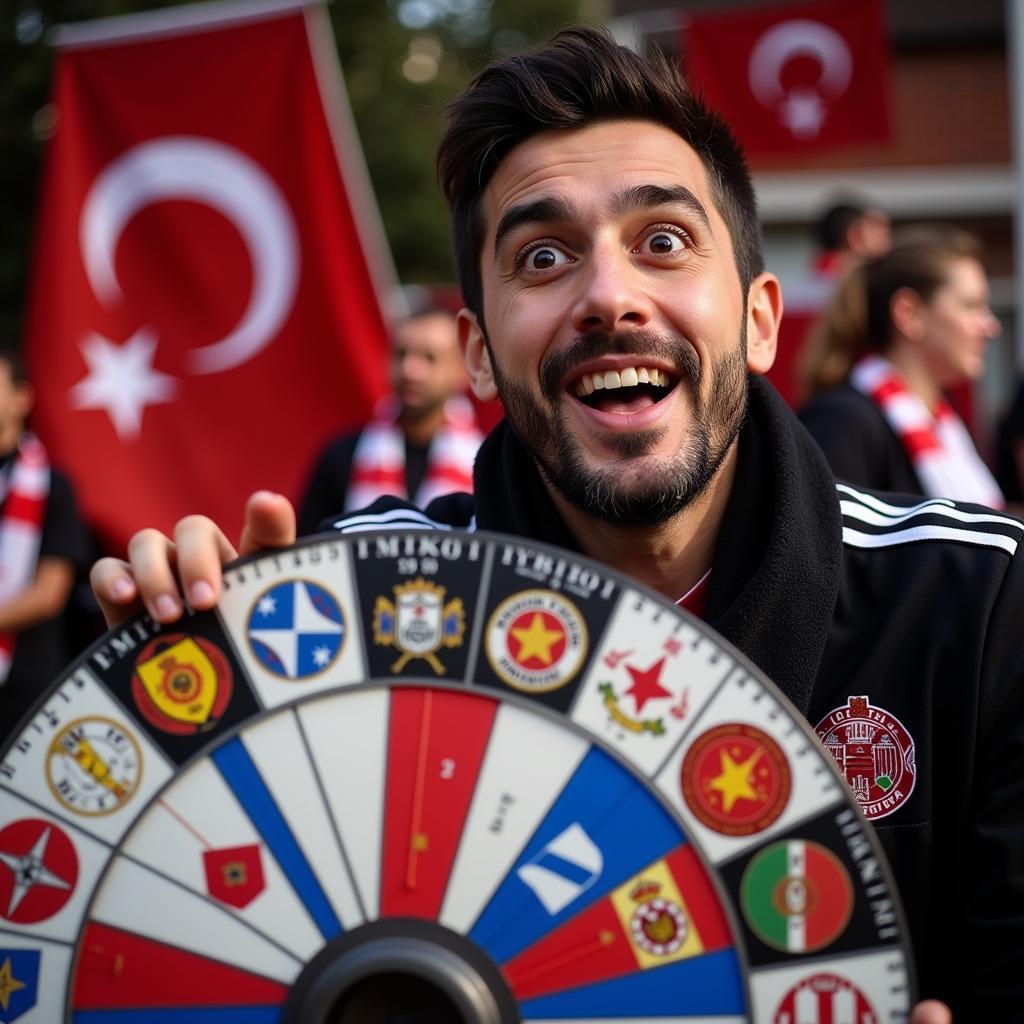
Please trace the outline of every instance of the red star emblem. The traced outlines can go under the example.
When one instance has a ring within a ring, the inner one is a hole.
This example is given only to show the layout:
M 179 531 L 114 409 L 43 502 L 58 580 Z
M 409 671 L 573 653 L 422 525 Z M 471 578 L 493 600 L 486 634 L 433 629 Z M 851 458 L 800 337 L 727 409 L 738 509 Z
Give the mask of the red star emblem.
M 649 699 L 668 698 L 672 696 L 671 692 L 660 685 L 659 678 L 665 661 L 664 657 L 645 670 L 641 670 L 627 664 L 626 668 L 633 680 L 633 685 L 625 694 L 633 696 L 636 704 L 637 714 L 641 713 L 644 706 Z

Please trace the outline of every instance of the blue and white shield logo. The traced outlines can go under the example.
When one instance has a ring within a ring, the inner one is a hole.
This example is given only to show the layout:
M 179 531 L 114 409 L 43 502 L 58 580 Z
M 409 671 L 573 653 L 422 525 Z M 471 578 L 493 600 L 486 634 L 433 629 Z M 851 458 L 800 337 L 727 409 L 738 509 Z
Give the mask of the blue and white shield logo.
M 294 680 L 305 679 L 321 674 L 333 664 L 341 652 L 347 631 L 344 616 L 337 600 L 323 587 L 313 582 L 297 580 L 278 584 L 266 591 L 256 599 L 248 617 L 247 634 L 253 654 L 268 671 L 282 678 Z

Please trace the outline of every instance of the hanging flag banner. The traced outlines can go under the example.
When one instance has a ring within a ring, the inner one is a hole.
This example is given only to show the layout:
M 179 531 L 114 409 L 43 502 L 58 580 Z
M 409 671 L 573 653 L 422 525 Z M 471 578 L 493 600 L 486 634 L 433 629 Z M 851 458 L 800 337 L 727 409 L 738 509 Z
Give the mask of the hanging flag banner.
M 694 89 L 731 124 L 749 154 L 793 154 L 845 145 L 885 142 L 890 136 L 887 93 L 888 51 L 882 0 L 834 0 L 781 8 L 735 10 L 720 14 L 693 16 L 686 26 L 683 44 L 687 77 Z
M 106 546 L 115 551 L 143 524 L 166 529 L 189 512 L 211 515 L 231 533 L 240 525 L 244 497 L 263 487 L 296 497 L 314 454 L 334 432 L 366 421 L 386 388 L 387 338 L 380 297 L 393 275 L 341 79 L 325 8 L 290 0 L 195 4 L 59 28 L 53 99 L 56 121 L 42 186 L 27 321 L 27 352 L 38 394 L 33 422 L 56 462 L 71 471 L 90 521 Z

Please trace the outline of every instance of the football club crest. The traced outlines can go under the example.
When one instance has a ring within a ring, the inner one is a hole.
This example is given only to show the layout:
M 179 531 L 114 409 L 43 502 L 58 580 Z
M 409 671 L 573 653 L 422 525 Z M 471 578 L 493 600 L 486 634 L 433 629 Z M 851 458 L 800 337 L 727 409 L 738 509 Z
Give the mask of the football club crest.
M 393 673 L 401 672 L 411 660 L 424 659 L 439 677 L 446 671 L 436 652 L 443 648 L 456 648 L 462 646 L 465 629 L 465 614 L 462 599 L 457 597 L 445 602 L 446 588 L 421 578 L 393 586 L 395 601 L 382 596 L 377 597 L 374 608 L 374 642 L 380 646 L 394 646 L 402 654 L 391 667 Z
M 741 906 L 747 922 L 755 934 L 769 946 L 790 953 L 812 952 L 827 946 L 840 936 L 848 924 L 854 901 L 853 887 L 846 869 L 832 852 L 816 843 L 799 839 L 773 843 L 757 853 L 744 872 L 740 888 Z
M 0 918 L 22 925 L 32 924 L 51 918 L 62 909 L 74 893 L 79 871 L 78 857 L 70 838 L 56 825 L 42 819 L 22 819 L 9 824 L 0 831 Z
M 576 606 L 556 592 L 547 590 L 529 590 L 514 595 L 497 606 L 488 623 L 485 635 L 485 651 L 489 662 L 496 675 L 514 689 L 530 693 L 542 693 L 558 689 L 570 681 L 580 669 L 586 653 L 587 643 L 586 625 Z
M 0 1024 L 12 1024 L 24 1015 L 36 1005 L 41 955 L 40 951 L 0 947 Z
M 662 858 L 619 886 L 609 896 L 637 966 L 642 969 L 657 968 L 669 963 L 700 954 L 705 948 L 699 928 L 689 909 L 682 890 L 686 888 L 688 897 L 706 908 L 699 880 L 690 876 L 688 885 L 681 884 L 667 858 Z M 677 871 L 682 865 L 673 857 Z
M 666 733 L 665 713 L 682 720 L 687 712 L 688 692 L 684 690 L 678 701 L 672 691 L 664 683 L 666 659 L 665 655 L 646 667 L 628 660 L 624 667 L 630 681 L 627 685 L 617 686 L 611 681 L 601 681 L 598 686 L 604 706 L 612 721 L 629 732 L 639 734 L 646 733 L 653 736 L 662 736 Z
M 629 895 L 637 905 L 630 920 L 630 930 L 633 943 L 647 954 L 656 957 L 670 957 L 682 947 L 688 932 L 687 917 L 675 902 L 662 896 L 660 883 L 653 881 L 641 881 Z
M 226 904 L 240 909 L 245 907 L 265 890 L 265 882 L 259 845 L 252 844 L 244 846 L 209 850 L 203 852 L 204 867 L 208 890 L 212 897 Z
M 162 731 L 173 734 L 188 735 L 213 728 L 226 709 L 232 693 L 232 675 L 226 657 L 214 644 L 204 638 L 183 634 L 169 634 L 156 638 L 144 648 L 137 661 L 132 682 L 132 695 L 139 710 L 148 721 Z
M 864 993 L 856 986 L 844 978 L 832 973 L 816 973 L 800 981 L 785 994 L 774 1014 L 773 1024 L 829 1024 L 846 1021 L 862 1024 L 879 1024 L 879 1017 Z
M 696 818 L 713 831 L 730 836 L 746 836 L 760 832 L 772 825 L 783 813 L 790 795 L 791 775 L 787 758 L 775 740 L 762 730 L 745 723 L 726 723 L 708 730 L 696 738 L 688 750 L 681 767 L 680 784 L 685 802 Z
M 138 744 L 130 733 L 111 719 L 101 717 L 80 718 L 65 726 L 50 744 L 46 760 L 46 778 L 52 793 L 63 806 L 74 812 L 87 815 L 104 815 L 114 812 L 128 802 L 137 789 L 142 774 L 142 755 Z
M 855 696 L 848 699 L 847 706 L 834 709 L 816 727 L 816 732 L 837 763 L 866 818 L 875 820 L 894 813 L 910 798 L 916 782 L 916 764 L 913 738 L 901 722 L 887 711 L 871 704 L 867 696 Z
M 252 652 L 262 666 L 278 677 L 289 680 L 303 680 L 323 674 L 337 659 L 343 648 L 347 631 L 345 619 L 338 602 L 332 594 L 319 584 L 303 580 L 278 583 L 261 594 L 254 603 L 247 620 L 247 636 Z

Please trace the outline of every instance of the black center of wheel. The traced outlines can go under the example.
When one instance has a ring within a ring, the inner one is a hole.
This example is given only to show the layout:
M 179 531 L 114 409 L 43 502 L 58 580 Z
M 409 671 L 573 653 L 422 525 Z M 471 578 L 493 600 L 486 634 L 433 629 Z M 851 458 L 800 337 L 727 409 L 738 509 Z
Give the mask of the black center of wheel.
M 390 971 L 363 978 L 346 991 L 328 1013 L 327 1024 L 465 1024 L 466 1019 L 450 996 L 430 980 L 409 972 Z
M 328 943 L 300 974 L 283 1009 L 282 1024 L 520 1024 L 517 1007 L 498 969 L 480 949 L 464 937 L 434 923 L 401 917 L 366 924 Z

